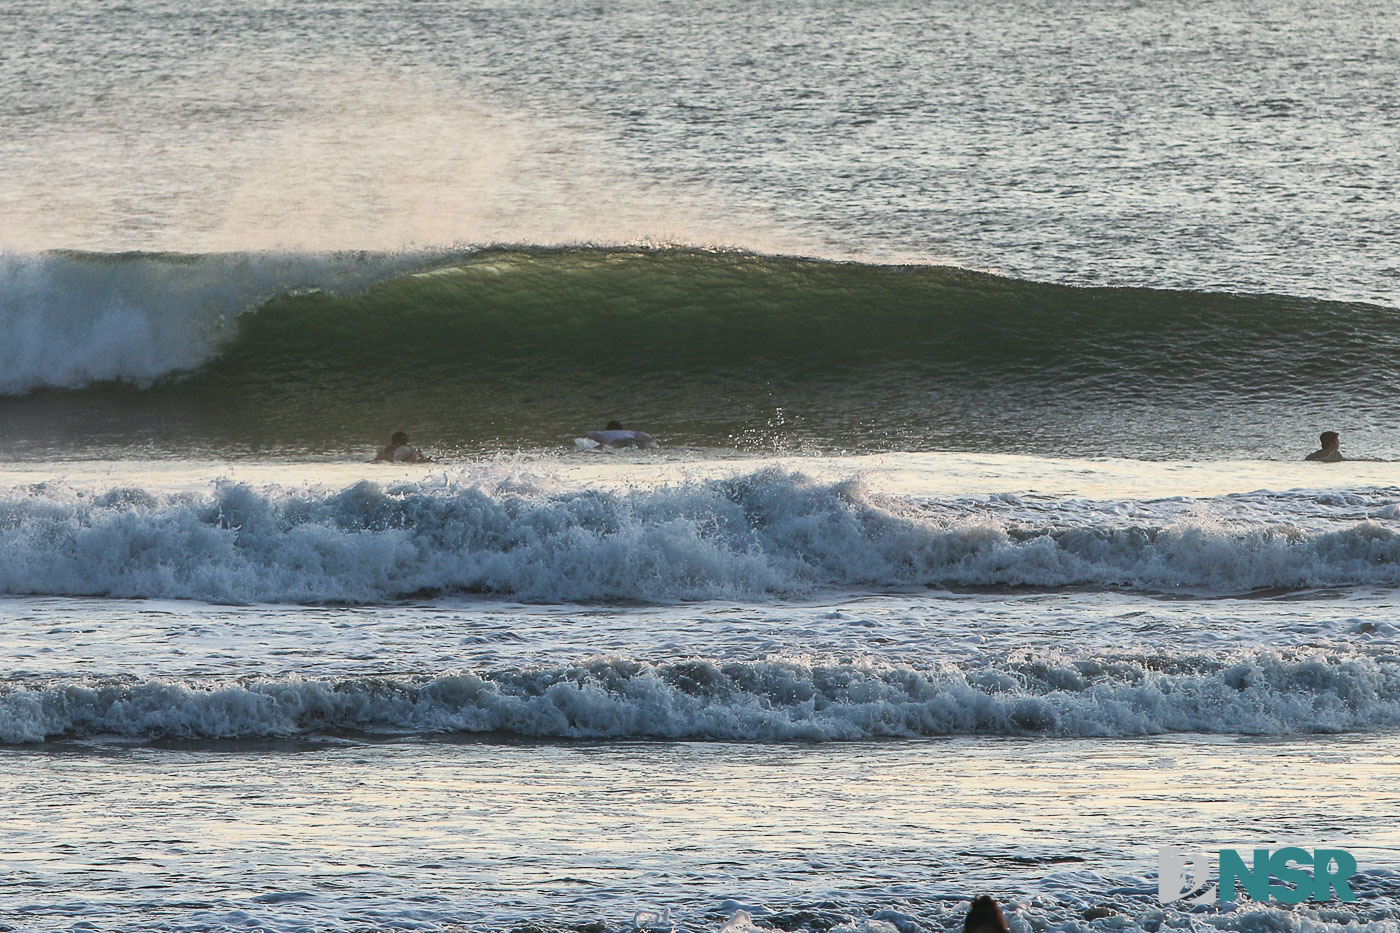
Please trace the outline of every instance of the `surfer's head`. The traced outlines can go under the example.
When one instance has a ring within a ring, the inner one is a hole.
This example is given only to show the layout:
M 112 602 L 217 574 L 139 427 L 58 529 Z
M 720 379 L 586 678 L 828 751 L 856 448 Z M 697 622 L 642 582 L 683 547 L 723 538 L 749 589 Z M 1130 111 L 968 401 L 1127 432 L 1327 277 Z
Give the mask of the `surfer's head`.
M 1339 433 L 1332 431 L 1321 432 L 1320 439 L 1321 447 L 1325 450 L 1339 448 L 1340 444 Z
M 1009 927 L 999 906 L 992 897 L 983 895 L 973 901 L 964 923 L 964 933 L 1009 933 Z
M 390 440 L 390 444 L 393 446 L 402 446 L 408 444 L 409 438 L 405 432 L 400 431 L 392 434 Z
M 624 430 L 623 425 L 618 420 L 612 420 L 607 423 L 605 430 Z

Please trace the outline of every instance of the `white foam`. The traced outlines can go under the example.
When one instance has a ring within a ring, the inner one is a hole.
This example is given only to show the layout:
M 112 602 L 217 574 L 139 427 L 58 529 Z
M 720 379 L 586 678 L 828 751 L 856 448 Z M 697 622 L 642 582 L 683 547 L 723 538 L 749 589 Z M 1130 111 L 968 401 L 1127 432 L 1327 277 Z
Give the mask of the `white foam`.
M 916 586 L 1095 586 L 1239 593 L 1255 589 L 1400 584 L 1400 534 L 1374 520 L 1317 525 L 1228 520 L 1193 511 L 1130 523 L 1094 507 L 996 511 L 984 501 L 916 502 L 873 494 L 860 481 L 820 482 L 776 469 L 744 475 L 638 490 L 562 490 L 508 482 L 494 487 L 430 481 L 386 487 L 366 480 L 334 492 L 219 484 L 211 492 L 171 494 L 124 488 L 97 495 L 47 485 L 0 499 L 0 593 L 196 599 L 223 602 L 375 602 L 421 592 L 486 592 L 542 601 L 764 599 L 826 590 Z
M 85 257 L 80 255 L 0 253 L 0 394 L 19 394 L 41 387 L 78 387 L 92 382 L 118 380 L 145 386 L 159 379 L 199 367 L 212 357 L 238 314 L 282 292 L 311 287 L 341 290 L 355 290 L 415 261 L 411 256 L 228 254 L 200 257 Z
M 562 666 L 532 666 L 414 678 L 305 679 L 293 677 L 232 682 L 143 680 L 88 683 L 62 679 L 17 686 L 0 693 L 0 742 L 33 742 L 61 736 L 119 735 L 134 738 L 288 736 L 344 731 L 481 732 L 564 738 L 728 739 L 752 742 L 821 741 L 945 735 L 1121 736 L 1184 732 L 1274 735 L 1383 729 L 1400 726 L 1400 664 L 1393 658 L 1351 654 L 1257 652 L 1226 657 L 1068 659 L 1055 656 L 1004 656 L 973 664 L 914 667 L 873 662 L 821 663 L 789 657 L 742 663 L 701 658 L 662 666 L 625 658 L 603 658 Z

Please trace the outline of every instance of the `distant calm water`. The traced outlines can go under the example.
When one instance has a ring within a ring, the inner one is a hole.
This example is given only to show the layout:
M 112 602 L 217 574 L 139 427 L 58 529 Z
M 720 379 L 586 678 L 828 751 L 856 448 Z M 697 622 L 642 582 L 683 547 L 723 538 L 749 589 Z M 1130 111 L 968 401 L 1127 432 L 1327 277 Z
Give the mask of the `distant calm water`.
M 1400 637 L 1399 160 L 1400 13 L 1393 4 L 825 3 L 54 2 L 0 9 L 0 423 L 8 439 L 0 506 L 0 930 L 747 931 L 932 933 L 956 928 L 971 894 L 1000 896 L 1016 932 L 1400 929 Z M 1358 858 L 1357 903 L 1183 911 L 1157 903 L 1156 850 L 1289 845 L 1345 847 Z M 658 452 L 585 452 L 572 439 L 614 417 L 660 437 Z M 443 459 L 423 468 L 363 463 L 398 428 Z M 1325 427 L 1362 463 L 1300 463 Z

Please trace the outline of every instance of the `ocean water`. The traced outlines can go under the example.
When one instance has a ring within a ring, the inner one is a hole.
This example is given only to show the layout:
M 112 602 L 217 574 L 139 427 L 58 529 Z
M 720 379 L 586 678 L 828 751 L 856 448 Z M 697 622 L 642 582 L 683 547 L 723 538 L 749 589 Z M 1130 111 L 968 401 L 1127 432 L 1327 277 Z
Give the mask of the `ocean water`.
M 815 3 L 55 0 L 0 9 L 0 421 L 9 440 L 0 478 L 0 930 L 938 933 L 959 928 L 971 896 L 995 894 L 1016 933 L 1400 930 L 1400 421 L 1396 400 L 1400 13 L 1389 3 Z M 1345 847 L 1358 861 L 1355 903 L 1161 905 L 1157 850 L 1280 847 Z M 661 450 L 588 452 L 573 440 L 614 417 L 655 434 Z M 365 462 L 399 428 L 437 458 L 424 466 Z M 1341 431 L 1345 464 L 1302 463 L 1322 429 Z

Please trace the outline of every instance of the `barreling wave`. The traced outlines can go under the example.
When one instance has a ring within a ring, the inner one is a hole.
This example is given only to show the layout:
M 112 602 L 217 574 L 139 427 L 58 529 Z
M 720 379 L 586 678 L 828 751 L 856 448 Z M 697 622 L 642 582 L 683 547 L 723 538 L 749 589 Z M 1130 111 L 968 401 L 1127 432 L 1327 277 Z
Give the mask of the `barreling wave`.
M 905 443 L 932 424 L 945 424 L 949 433 L 1007 420 L 1006 434 L 1029 434 L 1053 411 L 1104 403 L 1202 407 L 1307 402 L 1323 412 L 1391 405 L 1400 352 L 1400 316 L 1384 307 L 1267 296 L 1051 285 L 941 267 L 880 266 L 694 250 L 487 250 L 451 256 L 189 256 L 56 254 L 0 260 L 0 394 L 101 383 L 63 406 L 125 412 L 157 408 L 164 423 L 188 417 L 175 436 L 206 433 L 230 443 L 256 435 L 316 448 L 371 425 L 405 422 L 441 441 L 495 439 L 556 442 L 570 430 L 623 411 L 665 425 L 671 439 L 721 443 L 784 407 L 814 436 L 852 443 Z
M 1273 523 L 1162 515 L 1158 523 L 1124 522 L 1111 511 L 1042 509 L 998 514 L 982 502 L 892 500 L 871 493 L 859 481 L 819 482 L 785 471 L 767 470 L 747 475 L 650 489 L 549 492 L 512 480 L 492 489 L 450 482 L 383 487 L 367 480 L 337 492 L 222 485 L 208 495 L 158 495 L 139 489 L 118 489 L 99 496 L 19 495 L 0 500 L 0 594 L 176 598 L 227 602 L 372 603 L 425 594 L 485 593 L 544 602 L 785 598 L 826 591 L 877 591 L 894 587 L 1098 587 L 1236 594 L 1258 589 L 1363 585 L 1400 586 L 1400 535 L 1391 527 L 1395 504 L 1364 512 L 1360 521 L 1304 527 L 1288 519 Z
M 664 665 L 604 657 L 571 665 L 530 667 L 403 678 L 386 677 L 333 680 L 286 678 L 228 682 L 128 681 L 31 684 L 0 689 L 0 743 L 37 742 L 55 738 L 114 735 L 140 739 L 298 736 L 343 732 L 494 733 L 555 738 L 727 739 L 754 742 L 857 740 L 943 735 L 1125 736 L 1177 732 L 1276 735 L 1390 729 L 1400 725 L 1400 661 L 1385 657 L 1259 653 L 1235 657 L 1005 658 L 981 667 L 949 665 L 926 668 L 854 662 L 831 664 L 781 659 L 747 662 L 698 659 Z
M 423 260 L 394 255 L 336 254 L 302 256 L 221 254 L 204 256 L 142 253 L 108 254 L 57 252 L 39 255 L 0 254 L 0 394 L 15 395 L 41 388 L 74 388 L 101 382 L 122 382 L 144 387 L 202 367 L 230 342 L 238 317 L 273 299 L 310 290 L 357 291 Z

